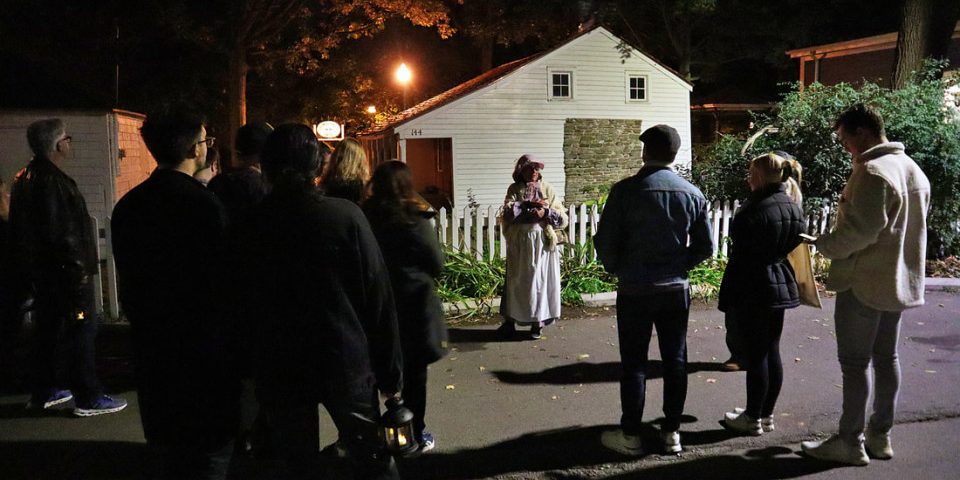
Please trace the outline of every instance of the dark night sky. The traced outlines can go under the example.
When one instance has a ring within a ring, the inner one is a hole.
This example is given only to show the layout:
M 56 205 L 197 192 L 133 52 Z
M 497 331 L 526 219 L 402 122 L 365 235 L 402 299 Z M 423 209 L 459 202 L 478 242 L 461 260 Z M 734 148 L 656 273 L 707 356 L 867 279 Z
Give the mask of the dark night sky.
M 4 1 L 0 9 L 0 108 L 101 108 L 114 106 L 115 65 L 120 61 L 120 108 L 143 112 L 156 104 L 174 99 L 193 99 L 215 119 L 224 111 L 226 62 L 221 52 L 202 48 L 176 30 L 179 26 L 165 24 L 164 1 L 142 2 L 101 1 L 84 5 L 64 0 L 40 0 L 33 2 Z M 701 27 L 698 35 L 708 35 L 709 54 L 701 54 L 691 67 L 696 80 L 692 103 L 773 101 L 783 89 L 779 82 L 797 80 L 797 65 L 783 53 L 788 49 L 895 31 L 897 27 L 897 2 L 852 0 L 760 2 L 756 0 L 721 0 L 721 20 Z M 369 73 L 377 87 L 397 97 L 389 74 L 400 56 L 419 73 L 412 95 L 419 101 L 479 74 L 478 49 L 462 34 L 442 41 L 433 30 L 395 21 L 375 38 L 347 42 L 334 52 L 334 58 L 322 68 L 339 71 L 335 80 L 326 76 L 300 77 L 282 68 L 255 72 L 249 76 L 249 109 L 251 117 L 292 118 L 302 115 L 311 98 L 313 111 L 334 108 L 327 99 L 348 83 L 341 72 L 353 68 Z M 508 47 L 498 47 L 494 54 L 494 65 L 526 56 L 543 48 L 533 39 Z M 661 35 L 648 31 L 649 38 L 645 48 L 669 65 L 673 59 L 669 53 L 655 51 Z M 604 21 L 608 28 L 630 40 L 628 26 Z M 782 4 L 782 11 L 777 7 L 759 13 L 750 5 Z M 114 40 L 114 18 L 120 26 L 121 40 Z

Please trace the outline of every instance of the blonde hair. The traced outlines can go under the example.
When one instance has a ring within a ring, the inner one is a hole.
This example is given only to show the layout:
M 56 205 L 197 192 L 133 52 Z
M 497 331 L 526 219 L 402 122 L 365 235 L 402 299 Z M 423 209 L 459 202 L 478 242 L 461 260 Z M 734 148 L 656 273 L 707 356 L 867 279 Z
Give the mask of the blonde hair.
M 356 140 L 352 138 L 346 138 L 337 146 L 332 155 L 324 177 L 324 182 L 339 182 L 359 179 L 365 183 L 369 180 L 370 176 L 366 153 L 360 143 Z
M 800 184 L 802 177 L 802 168 L 798 161 L 788 154 L 784 152 L 772 152 L 753 158 L 750 163 L 751 168 L 755 168 L 759 173 L 764 185 L 768 185 L 778 183 L 787 183 L 787 193 L 798 205 L 802 205 L 802 195 Z

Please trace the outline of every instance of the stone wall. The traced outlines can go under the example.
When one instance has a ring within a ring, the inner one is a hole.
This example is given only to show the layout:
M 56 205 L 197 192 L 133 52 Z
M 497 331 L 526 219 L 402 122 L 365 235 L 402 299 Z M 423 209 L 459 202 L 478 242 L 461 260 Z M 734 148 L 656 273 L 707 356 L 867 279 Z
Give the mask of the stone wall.
M 639 139 L 642 120 L 588 119 L 566 119 L 564 130 L 564 155 L 566 186 L 564 199 L 566 204 L 577 204 L 596 199 L 616 182 L 635 173 L 641 166 L 641 143 Z

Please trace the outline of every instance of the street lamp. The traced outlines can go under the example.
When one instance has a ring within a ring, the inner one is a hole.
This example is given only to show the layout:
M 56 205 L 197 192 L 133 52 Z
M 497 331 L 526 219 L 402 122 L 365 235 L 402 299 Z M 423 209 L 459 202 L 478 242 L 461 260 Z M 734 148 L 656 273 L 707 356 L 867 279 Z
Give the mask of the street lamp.
M 398 82 L 402 85 L 403 89 L 403 109 L 407 109 L 407 94 L 408 86 L 412 78 L 412 73 L 405 63 L 401 63 L 397 69 L 395 73 L 395 77 Z
M 374 105 L 370 105 L 366 108 L 366 112 L 369 114 L 376 114 L 377 112 L 377 110 L 375 106 Z

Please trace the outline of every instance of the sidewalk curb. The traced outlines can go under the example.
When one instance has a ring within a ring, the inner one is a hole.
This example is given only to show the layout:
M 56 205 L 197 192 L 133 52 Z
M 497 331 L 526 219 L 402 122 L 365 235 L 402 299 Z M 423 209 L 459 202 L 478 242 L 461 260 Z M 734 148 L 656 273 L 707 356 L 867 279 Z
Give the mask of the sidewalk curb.
M 443 303 L 443 309 L 446 314 L 454 314 L 475 309 L 479 306 L 485 306 L 492 310 L 500 306 L 502 297 L 494 297 L 488 300 L 479 301 L 471 299 L 458 302 Z M 593 307 L 616 306 L 617 291 L 592 294 L 581 294 L 584 306 Z M 925 278 L 925 291 L 960 291 L 960 278 L 931 278 Z M 699 285 L 691 285 L 691 293 L 695 294 L 704 289 Z

